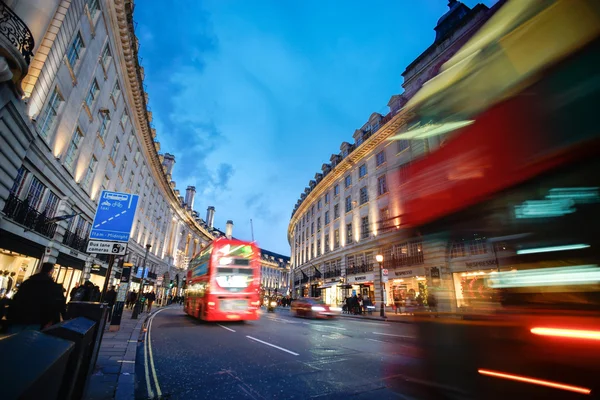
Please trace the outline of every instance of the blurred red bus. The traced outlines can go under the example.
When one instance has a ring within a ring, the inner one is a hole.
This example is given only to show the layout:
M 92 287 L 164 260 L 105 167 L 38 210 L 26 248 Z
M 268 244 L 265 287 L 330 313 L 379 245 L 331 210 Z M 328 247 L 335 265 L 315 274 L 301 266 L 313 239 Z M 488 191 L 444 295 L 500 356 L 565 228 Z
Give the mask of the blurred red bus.
M 259 316 L 260 253 L 258 247 L 253 243 L 231 239 L 221 238 L 215 240 L 198 254 L 190 261 L 187 273 L 187 287 L 185 293 L 184 310 L 189 316 L 208 321 L 258 320 Z

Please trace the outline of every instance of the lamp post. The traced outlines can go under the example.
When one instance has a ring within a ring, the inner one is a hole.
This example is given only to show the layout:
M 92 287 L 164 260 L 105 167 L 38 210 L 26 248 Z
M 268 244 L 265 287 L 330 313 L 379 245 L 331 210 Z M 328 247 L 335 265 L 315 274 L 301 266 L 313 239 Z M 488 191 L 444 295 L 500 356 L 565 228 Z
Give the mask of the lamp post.
M 380 315 L 383 319 L 385 316 L 384 306 L 385 298 L 384 290 L 383 273 L 383 257 L 381 254 L 377 254 L 375 258 L 379 265 L 380 280 L 381 300 L 380 311 Z
M 139 290 L 137 299 L 132 315 L 132 319 L 137 319 L 138 315 L 141 310 L 141 297 L 142 295 L 145 282 L 145 276 L 147 260 L 150 249 L 152 247 L 150 244 L 146 244 L 146 250 L 144 259 L 143 264 L 143 268 L 142 272 L 140 290 Z

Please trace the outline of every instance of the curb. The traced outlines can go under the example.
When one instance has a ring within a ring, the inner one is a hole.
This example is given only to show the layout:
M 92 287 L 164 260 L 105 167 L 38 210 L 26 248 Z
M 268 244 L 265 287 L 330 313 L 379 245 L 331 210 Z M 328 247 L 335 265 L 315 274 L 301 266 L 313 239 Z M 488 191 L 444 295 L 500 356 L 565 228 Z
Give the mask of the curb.
M 140 332 L 147 321 L 154 313 L 163 308 L 156 308 L 151 314 L 146 314 L 145 318 L 139 319 L 129 338 L 124 359 L 127 363 L 122 363 L 121 368 L 117 382 L 117 387 L 114 398 L 116 400 L 129 400 L 135 398 L 135 371 L 137 351 L 137 347 L 139 343 Z

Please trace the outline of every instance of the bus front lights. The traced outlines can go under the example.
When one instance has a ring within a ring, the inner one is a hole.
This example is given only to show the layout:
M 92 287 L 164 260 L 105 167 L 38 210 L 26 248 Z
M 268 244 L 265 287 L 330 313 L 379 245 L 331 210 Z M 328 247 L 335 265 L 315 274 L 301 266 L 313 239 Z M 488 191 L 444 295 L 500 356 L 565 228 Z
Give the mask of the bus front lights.
M 208 306 L 215 306 L 215 302 L 211 302 L 213 301 L 209 302 L 208 301 Z

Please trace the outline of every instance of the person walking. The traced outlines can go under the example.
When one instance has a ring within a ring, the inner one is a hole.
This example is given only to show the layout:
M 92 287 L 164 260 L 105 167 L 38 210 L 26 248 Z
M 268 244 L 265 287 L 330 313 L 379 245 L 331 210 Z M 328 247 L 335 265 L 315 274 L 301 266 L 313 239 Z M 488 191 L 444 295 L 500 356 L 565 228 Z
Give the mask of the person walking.
M 113 286 L 110 286 L 109 290 L 105 293 L 104 300 L 104 302 L 106 302 L 108 306 L 107 315 L 107 322 L 111 323 L 110 322 L 112 318 L 113 308 L 116 300 L 117 294 Z
M 21 284 L 19 289 L 15 295 L 8 311 L 9 333 L 16 333 L 25 330 L 40 330 L 60 322 L 61 316 L 65 310 L 66 301 L 63 291 L 62 285 L 55 283 L 52 277 L 54 268 L 54 264 L 50 263 L 43 263 L 40 272 L 33 275 Z
M 147 312 L 150 313 L 152 308 L 152 306 L 156 298 L 154 291 L 152 291 L 146 295 L 147 305 Z

